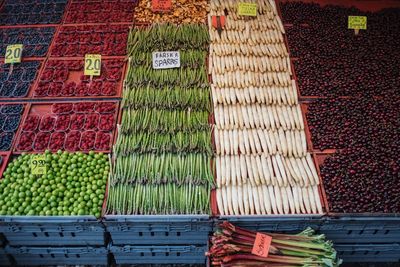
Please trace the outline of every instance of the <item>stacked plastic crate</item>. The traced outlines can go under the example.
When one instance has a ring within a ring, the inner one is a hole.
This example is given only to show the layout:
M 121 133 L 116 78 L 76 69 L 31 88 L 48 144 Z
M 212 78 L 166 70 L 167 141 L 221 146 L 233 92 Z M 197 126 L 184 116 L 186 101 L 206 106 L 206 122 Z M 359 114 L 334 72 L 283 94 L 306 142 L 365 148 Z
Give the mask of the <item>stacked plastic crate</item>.
M 281 2 L 281 8 L 298 85 L 299 93 L 307 123 L 307 135 L 312 151 L 318 162 L 318 171 L 324 184 L 327 198 L 327 214 L 319 230 L 335 243 L 340 258 L 346 262 L 396 262 L 400 260 L 399 245 L 400 225 L 399 221 L 398 160 L 399 149 L 398 142 L 399 135 L 398 130 L 399 99 L 397 91 L 399 83 L 395 72 L 399 65 L 397 49 L 395 44 L 399 33 L 399 27 L 392 27 L 399 18 L 399 8 L 384 9 L 387 2 L 366 3 L 347 1 L 346 6 L 324 6 L 324 0 L 315 3 L 293 2 Z M 367 16 L 367 29 L 356 34 L 354 30 L 348 29 L 348 16 Z M 352 8 L 352 4 L 360 9 Z
M 22 63 L 11 66 L 1 59 L 0 79 L 1 117 L 1 140 L 0 145 L 3 171 L 7 161 L 23 153 L 41 153 L 47 150 L 56 151 L 61 150 L 86 152 L 95 151 L 110 154 L 116 132 L 125 68 L 125 59 L 128 31 L 133 19 L 133 8 L 136 1 L 92 1 L 37 0 L 33 1 L 6 1 L 0 11 L 0 54 L 4 55 L 8 44 L 23 44 Z M 4 249 L 0 250 L 1 259 L 7 254 L 7 259 L 18 265 L 73 265 L 77 264 L 108 265 L 108 253 L 104 227 L 99 218 L 92 216 L 0 216 L 0 229 L 4 236 Z M 90 77 L 84 75 L 85 54 L 101 54 L 101 72 L 99 76 Z M 22 102 L 12 103 L 8 102 L 17 100 Z M 0 259 L 1 264 L 8 262 Z

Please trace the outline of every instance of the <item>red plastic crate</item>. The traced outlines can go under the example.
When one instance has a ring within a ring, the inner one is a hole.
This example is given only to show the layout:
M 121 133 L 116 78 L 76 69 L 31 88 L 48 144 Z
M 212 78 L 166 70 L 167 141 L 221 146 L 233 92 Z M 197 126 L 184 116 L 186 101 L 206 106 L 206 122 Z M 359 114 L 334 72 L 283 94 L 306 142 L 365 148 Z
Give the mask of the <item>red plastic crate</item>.
M 14 147 L 14 152 L 18 153 L 27 152 L 42 152 L 47 149 L 53 151 L 61 150 L 74 151 L 96 151 L 108 153 L 111 151 L 114 138 L 119 107 L 119 101 L 97 101 L 81 102 L 36 103 L 29 105 L 28 112 L 17 134 L 17 140 Z
M 71 99 L 94 98 L 104 97 L 111 98 L 121 98 L 123 79 L 125 72 L 125 61 L 118 59 L 102 59 L 102 66 L 101 75 L 93 78 L 90 82 L 90 77 L 84 75 L 84 62 L 83 58 L 80 60 L 61 60 L 51 59 L 47 61 L 41 72 L 36 85 L 29 95 L 32 98 L 52 99 L 61 97 Z
M 132 22 L 133 18 L 134 8 L 138 0 L 116 0 L 112 1 L 90 0 L 72 0 L 65 14 L 64 24 L 85 23 L 115 23 Z
M 60 27 L 50 49 L 50 57 L 81 57 L 87 54 L 100 54 L 103 56 L 125 56 L 129 30 L 129 25 L 72 25 L 68 26 L 64 26 Z

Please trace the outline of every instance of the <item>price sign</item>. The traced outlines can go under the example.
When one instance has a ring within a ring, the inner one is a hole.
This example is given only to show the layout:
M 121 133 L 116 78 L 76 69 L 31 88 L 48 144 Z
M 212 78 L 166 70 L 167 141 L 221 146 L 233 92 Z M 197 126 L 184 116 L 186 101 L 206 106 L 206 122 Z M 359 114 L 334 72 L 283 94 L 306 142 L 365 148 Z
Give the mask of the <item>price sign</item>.
M 95 54 L 86 54 L 85 56 L 84 75 L 91 76 L 100 76 L 101 72 L 101 55 Z
M 152 57 L 153 69 L 162 69 L 179 68 L 180 66 L 180 52 L 178 51 L 167 51 L 165 52 L 153 52 Z
M 46 159 L 45 155 L 33 155 L 30 162 L 31 170 L 32 174 L 37 175 L 41 175 L 46 174 L 47 170 L 46 163 Z
M 272 237 L 261 233 L 258 233 L 257 232 L 256 237 L 252 250 L 252 254 L 262 257 L 268 257 L 269 249 L 272 241 Z
M 21 61 L 23 46 L 22 44 L 17 44 L 13 45 L 8 45 L 6 49 L 5 62 L 7 64 L 9 64 L 20 63 Z
M 257 4 L 255 3 L 239 3 L 238 8 L 238 15 L 241 16 L 257 16 Z
M 152 11 L 155 12 L 167 12 L 171 10 L 172 6 L 172 0 L 152 0 Z
M 348 19 L 348 28 L 351 29 L 359 29 L 366 30 L 367 28 L 367 17 L 365 16 L 349 16 Z

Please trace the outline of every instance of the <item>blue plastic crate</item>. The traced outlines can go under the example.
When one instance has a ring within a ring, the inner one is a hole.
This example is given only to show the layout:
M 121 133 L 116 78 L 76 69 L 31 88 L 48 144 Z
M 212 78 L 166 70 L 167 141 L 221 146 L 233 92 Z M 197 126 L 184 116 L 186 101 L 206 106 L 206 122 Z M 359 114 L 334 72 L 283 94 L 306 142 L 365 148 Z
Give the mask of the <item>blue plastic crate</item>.
M 7 253 L 13 257 L 17 265 L 30 265 L 28 266 L 37 265 L 108 265 L 108 250 L 104 247 L 99 248 L 91 247 L 64 247 L 60 248 L 50 247 L 11 247 L 7 246 L 6 249 Z
M 162 215 L 153 215 L 149 216 L 143 215 L 126 216 L 118 215 L 107 215 L 103 221 L 106 227 L 106 231 L 110 233 L 114 245 L 150 245 L 154 244 L 165 245 L 207 245 L 209 235 L 212 230 L 212 221 L 208 215 L 170 215 L 166 216 Z
M 206 265 L 206 260 L 205 253 L 209 248 L 206 246 L 128 246 L 130 245 L 122 246 L 109 245 L 109 251 L 113 254 L 116 264 L 120 265 L 121 264 L 201 264 Z
M 327 238 L 336 243 L 345 243 L 349 244 L 360 243 L 393 243 L 400 242 L 400 217 L 342 217 L 340 218 L 327 218 L 321 228 L 321 232 L 325 234 Z
M 370 263 L 377 262 L 385 262 L 387 263 L 400 262 L 400 244 L 341 244 L 339 245 L 334 245 L 338 253 L 338 257 L 342 259 L 344 263 L 359 262 L 357 263 L 366 262 Z
M 93 216 L 72 216 L 68 217 L 64 216 L 0 216 L 0 231 L 5 237 L 11 246 L 62 246 L 66 245 L 71 246 L 105 246 L 105 229 L 101 222 Z
M 302 231 L 308 227 L 310 227 L 317 231 L 319 230 L 323 222 L 323 218 L 320 216 L 300 216 L 296 215 L 284 216 L 252 216 L 220 216 L 217 220 L 214 228 L 216 228 L 219 222 L 227 220 L 236 226 L 243 228 L 249 229 L 254 231 L 271 232 L 296 233 Z
M 0 248 L 0 266 L 11 266 L 11 262 L 8 255 L 7 255 L 5 250 L 3 249 L 5 248 Z

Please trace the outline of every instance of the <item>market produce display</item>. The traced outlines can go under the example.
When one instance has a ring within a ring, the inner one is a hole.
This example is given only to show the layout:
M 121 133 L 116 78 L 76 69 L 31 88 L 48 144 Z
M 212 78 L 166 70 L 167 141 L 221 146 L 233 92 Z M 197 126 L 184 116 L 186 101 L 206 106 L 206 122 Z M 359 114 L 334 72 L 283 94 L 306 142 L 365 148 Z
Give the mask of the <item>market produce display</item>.
M 14 65 L 12 69 L 10 64 L 0 64 L 0 98 L 19 98 L 26 97 L 32 85 L 37 76 L 37 73 L 41 64 L 40 61 L 26 61 Z
M 126 53 L 126 46 L 129 28 L 124 25 L 109 25 L 105 28 L 103 25 L 99 26 L 92 25 L 88 26 L 65 26 L 61 27 L 53 43 L 54 45 L 51 51 L 51 56 L 58 57 L 72 57 L 83 56 L 86 54 L 100 54 L 104 56 L 124 56 Z
M 77 23 L 104 23 L 109 22 L 113 23 L 122 22 L 131 22 L 133 19 L 133 10 L 135 5 L 137 1 L 133 0 L 123 0 L 101 1 L 94 2 L 90 0 L 72 0 L 70 4 L 66 13 L 64 22 L 68 24 Z
M 0 215 L 62 215 L 66 216 L 71 215 L 93 215 L 100 218 L 101 207 L 103 203 L 107 180 L 109 173 L 109 156 L 105 154 L 92 152 L 85 154 L 80 152 L 72 153 L 59 151 L 53 154 L 46 150 L 45 157 L 46 173 L 42 175 L 33 174 L 31 165 L 32 157 L 36 154 L 27 154 L 16 157 L 13 161 L 9 163 L 6 170 L 3 174 L 3 179 L 0 180 Z
M 336 6 L 330 6 L 322 7 L 316 4 L 297 2 L 286 2 L 281 4 L 283 17 L 288 23 L 294 23 L 292 27 L 287 27 L 287 34 L 292 58 L 298 56 L 299 60 L 294 63 L 300 91 L 302 96 L 349 96 L 353 97 L 364 96 L 379 96 L 396 95 L 400 86 L 398 75 L 400 53 L 398 48 L 400 44 L 399 38 L 400 30 L 398 22 L 400 18 L 399 9 L 388 9 L 373 13 L 360 11 L 354 8 L 347 8 Z M 356 36 L 353 31 L 348 29 L 348 15 L 368 16 L 367 29 Z
M 90 77 L 84 75 L 84 60 L 48 60 L 39 78 L 39 82 L 33 93 L 33 97 L 37 98 L 46 97 L 72 97 L 77 96 L 81 97 L 90 96 L 117 96 L 123 79 L 124 64 L 123 60 L 107 60 L 103 59 L 101 66 L 101 75 L 95 77 L 90 82 Z
M 0 25 L 13 25 L 18 24 L 22 25 L 45 24 L 53 24 L 60 23 L 63 15 L 67 0 L 33 0 L 28 2 L 25 0 L 5 0 L 4 5 L 0 11 Z
M 257 10 L 257 17 L 250 18 L 237 15 L 238 0 L 229 2 L 214 0 L 210 2 L 209 29 L 211 38 L 209 68 L 213 83 L 211 87 L 215 118 L 214 139 L 216 151 L 216 180 L 217 186 L 216 195 L 219 213 L 225 215 L 276 214 L 323 213 L 319 192 L 319 180 L 313 160 L 307 149 L 303 118 L 297 97 L 295 81 L 291 79 L 290 61 L 283 39 L 284 29 L 273 1 L 258 1 Z M 226 24 L 220 35 L 211 23 L 213 15 L 226 15 Z
M 142 23 L 146 24 L 153 23 L 171 23 L 178 24 L 201 23 L 206 23 L 205 19 L 207 15 L 208 7 L 208 1 L 204 0 L 171 0 L 171 9 L 168 11 L 158 12 L 160 11 L 153 11 L 152 1 L 144 0 L 138 0 L 138 4 L 135 8 L 134 14 L 135 23 Z
M 11 28 L 5 29 L 0 29 L 0 54 L 2 58 L 6 53 L 6 48 L 8 45 L 19 44 L 23 44 L 22 57 L 42 57 L 46 56 L 49 47 L 56 29 L 53 27 L 45 27 L 43 28 L 33 28 L 15 29 Z
M 133 28 L 130 33 L 128 48 L 129 56 L 129 70 L 125 83 L 122 120 L 114 150 L 115 161 L 111 178 L 106 212 L 113 214 L 208 214 L 210 210 L 210 190 L 213 185 L 213 177 L 211 169 L 212 146 L 211 141 L 211 128 L 209 118 L 211 103 L 205 62 L 209 39 L 206 26 L 192 24 L 177 26 L 162 24 L 144 28 Z M 176 51 L 181 51 L 181 69 L 156 70 L 152 68 L 151 51 Z
M 253 247 L 256 241 L 257 232 L 252 231 L 235 226 L 227 221 L 220 223 L 218 229 L 211 238 L 211 247 L 207 255 L 211 256 L 211 266 L 269 266 L 273 267 L 288 266 L 323 266 L 330 267 L 339 266 L 342 261 L 337 258 L 337 254 L 331 241 L 326 240 L 324 235 L 316 235 L 312 229 L 308 228 L 302 232 L 297 234 L 260 233 L 272 237 L 267 258 L 252 254 Z
M 33 151 L 38 152 L 46 150 L 57 151 L 57 150 L 76 151 L 88 151 L 92 150 L 101 151 L 110 151 L 113 139 L 113 131 L 116 127 L 117 111 L 118 106 L 116 102 L 81 102 L 79 103 L 57 103 L 50 105 L 33 104 L 29 114 L 23 123 L 16 147 L 16 151 L 23 152 Z
M 22 104 L 7 104 L 5 105 L 0 105 L 0 151 L 6 151 L 10 150 L 13 141 L 14 135 L 17 130 L 19 126 L 24 107 Z

